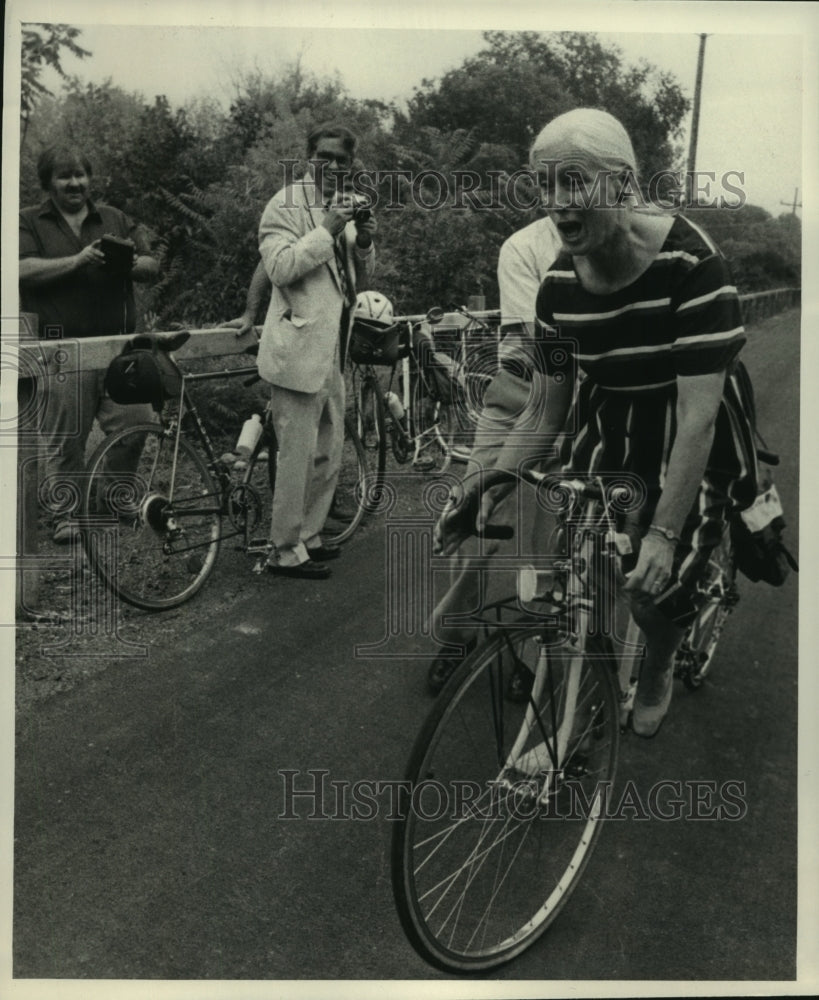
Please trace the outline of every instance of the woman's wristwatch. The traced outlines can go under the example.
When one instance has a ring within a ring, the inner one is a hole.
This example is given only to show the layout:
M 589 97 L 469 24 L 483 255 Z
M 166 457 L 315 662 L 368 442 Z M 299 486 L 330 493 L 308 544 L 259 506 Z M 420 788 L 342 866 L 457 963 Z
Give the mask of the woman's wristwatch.
M 681 540 L 679 536 L 672 530 L 653 523 L 649 526 L 648 531 L 658 534 L 671 543 L 678 544 Z

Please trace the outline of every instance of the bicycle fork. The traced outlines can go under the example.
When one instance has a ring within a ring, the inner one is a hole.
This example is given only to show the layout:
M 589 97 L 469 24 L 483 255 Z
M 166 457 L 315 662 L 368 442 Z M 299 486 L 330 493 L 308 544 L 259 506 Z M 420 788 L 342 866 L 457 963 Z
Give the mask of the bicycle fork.
M 507 791 L 536 795 L 538 805 L 544 805 L 556 791 L 565 775 L 565 765 L 573 752 L 572 739 L 577 740 L 578 699 L 585 656 L 584 651 L 573 644 L 568 651 L 570 657 L 561 697 L 562 717 L 557 725 L 557 693 L 554 689 L 553 666 L 554 648 L 540 640 L 533 684 L 523 721 L 496 784 Z M 548 688 L 548 703 L 551 707 L 550 718 L 543 720 L 539 706 L 545 688 Z M 541 736 L 540 741 L 525 749 L 533 734 Z

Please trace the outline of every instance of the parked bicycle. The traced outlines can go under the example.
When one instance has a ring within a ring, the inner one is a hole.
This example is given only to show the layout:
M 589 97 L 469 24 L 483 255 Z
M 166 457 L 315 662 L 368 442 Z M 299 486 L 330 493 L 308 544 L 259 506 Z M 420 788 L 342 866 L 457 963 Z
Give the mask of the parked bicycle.
M 496 333 L 488 323 L 455 306 L 453 310 L 465 316 L 468 322 L 448 331 L 439 346 L 434 336 L 435 328 L 445 318 L 444 310 L 435 306 L 425 314 L 391 317 L 389 324 L 356 320 L 351 341 L 351 398 L 359 434 L 366 448 L 376 453 L 379 471 L 383 471 L 388 438 L 395 461 L 431 473 L 442 473 L 457 454 L 458 437 L 468 434 L 470 415 L 480 410 L 483 389 L 495 372 L 497 361 Z M 378 370 L 389 369 L 386 379 L 378 374 Z M 500 318 L 496 312 L 488 318 Z
M 450 383 L 452 387 L 458 425 L 455 433 L 468 434 L 474 426 L 484 406 L 484 396 L 487 387 L 497 373 L 500 341 L 500 314 L 498 310 L 485 312 L 480 316 L 455 303 L 451 303 L 448 307 L 450 313 L 461 317 L 462 321 L 444 330 L 436 331 L 435 342 L 439 351 L 452 359 Z
M 615 625 L 613 593 L 621 577 L 620 554 L 626 547 L 621 518 L 634 505 L 636 485 L 622 478 L 557 481 L 525 473 L 558 524 L 554 557 L 545 574 L 532 569 L 520 573 L 518 596 L 487 608 L 485 638 L 446 683 L 414 742 L 399 800 L 400 817 L 392 834 L 392 885 L 401 923 L 412 945 L 430 963 L 449 972 L 479 972 L 509 961 L 537 940 L 556 918 L 583 876 L 605 820 L 606 794 L 615 780 L 619 743 L 633 703 L 642 655 L 641 635 L 632 620 L 625 631 Z M 708 600 L 689 629 L 677 659 L 683 680 L 696 689 L 710 668 L 720 632 L 737 599 L 728 533 L 712 558 Z M 483 477 L 484 490 L 510 476 L 492 471 Z M 508 538 L 512 530 L 497 527 L 485 533 Z
M 268 407 L 260 415 L 257 439 L 247 457 L 218 456 L 189 390 L 192 386 L 218 379 L 245 377 L 247 385 L 258 379 L 256 365 L 191 374 L 182 370 L 171 354 L 186 342 L 191 333 L 186 332 L 150 335 L 151 347 L 175 381 L 158 423 L 137 425 L 108 436 L 89 459 L 83 499 L 83 544 L 90 563 L 107 587 L 130 605 L 150 611 L 172 608 L 188 600 L 200 590 L 212 572 L 223 540 L 237 538 L 237 547 L 257 559 L 255 567 L 260 572 L 269 552 L 268 528 L 276 477 L 276 442 Z M 325 538 L 334 544 L 348 540 L 359 525 L 368 507 L 372 482 L 367 457 L 353 421 L 345 420 L 344 459 L 334 502 L 348 512 L 341 521 L 330 522 Z M 121 471 L 114 456 L 130 455 L 133 471 Z

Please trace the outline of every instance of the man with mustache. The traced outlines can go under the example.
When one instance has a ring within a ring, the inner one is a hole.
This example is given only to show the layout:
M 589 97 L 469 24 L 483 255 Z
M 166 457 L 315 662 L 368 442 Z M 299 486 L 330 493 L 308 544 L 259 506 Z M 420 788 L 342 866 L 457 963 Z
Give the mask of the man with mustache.
M 271 536 L 272 549 L 266 570 L 273 575 L 319 580 L 332 574 L 327 562 L 339 556 L 339 548 L 325 545 L 321 535 L 333 498 L 341 461 L 344 433 L 344 360 L 356 293 L 366 288 L 373 270 L 375 219 L 368 213 L 356 212 L 349 183 L 356 147 L 356 137 L 342 124 L 326 123 L 313 129 L 307 140 L 308 172 L 304 178 L 279 190 L 266 206 L 259 227 L 259 246 L 263 267 L 273 289 L 260 341 L 258 357 L 259 374 L 271 387 L 271 413 L 278 445 L 277 478 L 272 507 Z
M 77 338 L 133 333 L 136 324 L 133 282 L 150 282 L 160 272 L 143 230 L 119 209 L 91 200 L 92 167 L 83 150 L 60 144 L 43 151 L 36 166 L 40 183 L 48 197 L 39 205 L 21 210 L 19 224 L 19 281 L 22 311 L 38 314 L 39 337 L 47 339 Z M 105 371 L 82 371 L 49 381 L 42 425 L 47 454 L 49 495 L 73 497 L 75 502 L 62 505 L 53 529 L 53 542 L 68 543 L 78 536 L 78 525 L 72 517 L 78 506 L 87 440 L 96 419 L 106 435 L 136 423 L 152 422 L 157 418 L 150 404 L 125 406 L 114 403 L 103 390 Z M 103 252 L 102 238 L 110 235 L 122 242 L 116 259 Z M 127 470 L 132 456 L 113 456 Z

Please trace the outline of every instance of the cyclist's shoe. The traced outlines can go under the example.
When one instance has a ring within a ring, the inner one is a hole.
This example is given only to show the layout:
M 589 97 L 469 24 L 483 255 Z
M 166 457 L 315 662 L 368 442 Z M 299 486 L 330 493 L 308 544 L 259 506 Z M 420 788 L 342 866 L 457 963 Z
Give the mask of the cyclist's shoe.
M 673 664 L 660 673 L 647 674 L 645 670 L 641 672 L 632 714 L 632 729 L 638 735 L 644 738 L 651 738 L 657 733 L 668 711 L 673 691 Z
M 463 444 L 452 446 L 450 454 L 451 461 L 455 463 L 467 464 L 471 456 L 471 448 Z
M 306 579 L 325 579 L 331 576 L 331 568 L 322 563 L 318 563 L 310 559 L 298 565 L 291 566 L 266 563 L 265 571 L 272 575 Z
M 450 655 L 443 649 L 439 650 L 428 669 L 427 680 L 430 693 L 437 695 L 442 689 L 450 677 L 463 661 L 466 655 L 472 652 L 477 644 L 474 638 L 465 643 L 466 652 L 463 657 Z

